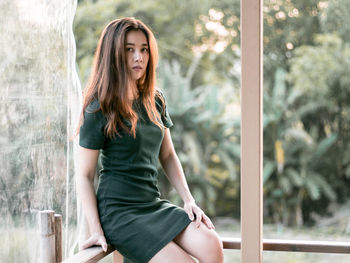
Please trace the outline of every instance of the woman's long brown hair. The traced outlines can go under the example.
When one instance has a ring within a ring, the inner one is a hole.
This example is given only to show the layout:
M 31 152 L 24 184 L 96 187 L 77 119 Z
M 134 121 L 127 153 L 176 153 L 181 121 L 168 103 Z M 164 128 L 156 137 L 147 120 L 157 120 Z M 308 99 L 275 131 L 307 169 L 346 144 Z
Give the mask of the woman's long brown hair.
M 83 107 L 81 115 L 80 126 L 84 120 L 83 113 L 92 101 L 97 99 L 100 105 L 100 109 L 108 121 L 105 128 L 105 135 L 109 137 L 114 137 L 118 132 L 118 128 L 121 128 L 128 133 L 136 137 L 136 125 L 139 117 L 132 107 L 133 102 L 128 98 L 128 89 L 131 85 L 129 80 L 125 48 L 125 40 L 127 32 L 134 30 L 139 30 L 144 33 L 148 42 L 149 50 L 149 59 L 145 74 L 137 82 L 137 87 L 148 116 L 151 121 L 161 129 L 164 127 L 160 122 L 160 117 L 155 104 L 155 97 L 157 96 L 161 99 L 164 109 L 164 102 L 162 98 L 155 90 L 156 74 L 156 68 L 158 60 L 158 55 L 157 44 L 154 36 L 150 29 L 142 22 L 133 18 L 124 18 L 111 21 L 105 28 L 102 33 L 98 43 L 93 62 L 93 67 L 87 87 L 84 92 Z M 131 124 L 131 129 L 126 126 L 123 120 L 129 120 Z

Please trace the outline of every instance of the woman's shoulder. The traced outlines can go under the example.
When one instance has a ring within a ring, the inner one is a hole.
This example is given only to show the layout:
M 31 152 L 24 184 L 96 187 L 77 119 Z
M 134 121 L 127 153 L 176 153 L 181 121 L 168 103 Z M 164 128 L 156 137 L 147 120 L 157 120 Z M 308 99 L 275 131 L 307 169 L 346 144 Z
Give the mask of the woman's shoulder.
M 166 101 L 165 97 L 162 91 L 158 89 L 157 89 L 155 93 L 155 99 L 156 103 L 160 105 L 161 106 L 163 106 L 164 105 L 165 107 Z
M 104 132 L 106 123 L 106 119 L 102 113 L 98 100 L 93 100 L 85 107 L 84 112 L 84 118 L 80 127 L 80 131 L 79 142 L 80 146 L 90 149 L 102 149 L 106 140 Z
M 101 123 L 106 124 L 107 120 L 101 109 L 100 102 L 96 99 L 94 99 L 88 104 L 84 111 L 84 119 L 90 119 L 101 122 Z
M 100 104 L 98 100 L 97 99 L 93 99 L 87 106 L 85 110 L 88 113 L 95 113 L 99 111 L 101 111 Z
M 155 103 L 158 111 L 161 112 L 162 112 L 165 105 L 165 101 L 164 96 L 162 92 L 163 91 L 157 90 L 155 92 Z

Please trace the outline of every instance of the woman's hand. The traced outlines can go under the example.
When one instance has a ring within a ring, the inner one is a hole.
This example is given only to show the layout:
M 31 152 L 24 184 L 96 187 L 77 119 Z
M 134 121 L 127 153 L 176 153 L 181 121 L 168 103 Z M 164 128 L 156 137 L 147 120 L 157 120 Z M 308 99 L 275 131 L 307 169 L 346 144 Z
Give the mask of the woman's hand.
M 100 245 L 105 253 L 107 250 L 107 243 L 104 235 L 100 233 L 97 233 L 90 236 L 90 238 L 84 242 L 80 249 L 82 250 L 86 248 L 88 248 L 95 245 Z
M 204 212 L 198 207 L 194 201 L 192 201 L 184 204 L 184 209 L 187 213 L 190 219 L 190 220 L 195 221 L 197 229 L 200 225 L 200 222 L 203 221 L 203 222 L 209 229 L 213 229 L 215 228 L 208 216 L 206 216 Z

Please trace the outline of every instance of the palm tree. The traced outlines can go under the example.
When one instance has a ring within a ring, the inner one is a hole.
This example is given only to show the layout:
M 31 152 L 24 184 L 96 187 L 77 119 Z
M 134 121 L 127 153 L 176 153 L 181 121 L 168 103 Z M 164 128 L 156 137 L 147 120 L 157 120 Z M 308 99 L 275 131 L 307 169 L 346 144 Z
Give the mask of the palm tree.
M 264 93 L 264 181 L 265 205 L 274 221 L 281 222 L 284 224 L 295 224 L 299 226 L 303 225 L 303 202 L 307 199 L 314 201 L 319 199 L 323 196 L 328 200 L 334 201 L 336 198 L 336 194 L 331 185 L 320 171 L 317 165 L 317 160 L 328 152 L 327 151 L 336 141 L 336 134 L 331 134 L 320 141 L 316 129 L 310 133 L 306 131 L 301 120 L 304 115 L 317 111 L 318 107 L 322 106 L 319 102 L 316 106 L 314 102 L 298 107 L 298 100 L 302 99 L 303 93 L 296 89 L 292 89 L 288 90 L 285 82 L 286 72 L 279 68 L 275 75 L 273 89 Z
M 239 119 L 233 119 L 226 116 L 227 105 L 232 104 L 233 97 L 231 92 L 231 98 L 225 95 L 225 101 L 220 101 L 220 92 L 226 94 L 230 88 L 221 88 L 211 85 L 204 85 L 192 89 L 191 82 L 192 78 L 199 61 L 201 57 L 196 57 L 186 75 L 182 75 L 180 65 L 176 62 L 171 63 L 163 61 L 160 68 L 160 83 L 167 99 L 169 112 L 175 124 L 172 130 L 174 144 L 186 174 L 189 185 L 201 206 L 211 215 L 230 213 L 235 200 L 239 204 L 239 184 L 238 180 L 240 152 L 239 139 Z M 229 202 L 224 202 L 228 200 L 234 200 Z M 231 203 L 228 208 L 227 203 Z

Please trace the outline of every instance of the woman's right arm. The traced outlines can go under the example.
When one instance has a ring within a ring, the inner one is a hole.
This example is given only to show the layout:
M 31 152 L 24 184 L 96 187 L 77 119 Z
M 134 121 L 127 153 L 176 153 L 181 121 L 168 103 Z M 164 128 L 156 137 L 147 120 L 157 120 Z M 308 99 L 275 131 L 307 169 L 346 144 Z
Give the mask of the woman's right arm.
M 96 195 L 94 187 L 94 178 L 96 171 L 97 162 L 98 160 L 99 150 L 95 150 L 89 149 L 79 146 L 78 160 L 77 189 L 78 195 L 81 201 L 83 210 L 88 223 L 89 229 L 91 235 L 89 239 L 82 245 L 81 250 L 91 246 L 96 245 L 101 245 L 104 251 L 108 250 L 107 249 L 107 245 L 105 237 L 100 223 L 97 205 Z

